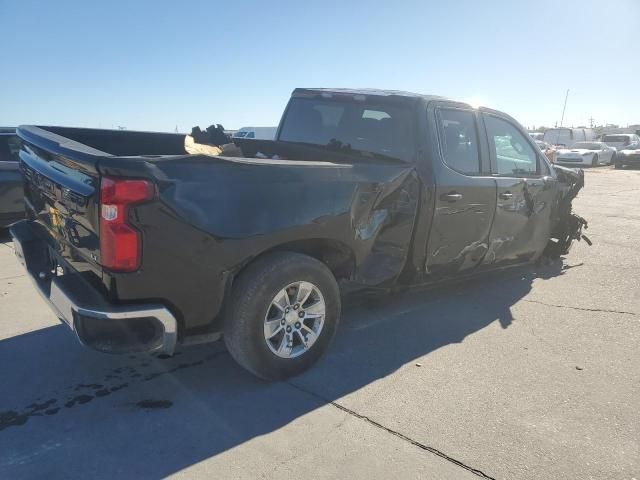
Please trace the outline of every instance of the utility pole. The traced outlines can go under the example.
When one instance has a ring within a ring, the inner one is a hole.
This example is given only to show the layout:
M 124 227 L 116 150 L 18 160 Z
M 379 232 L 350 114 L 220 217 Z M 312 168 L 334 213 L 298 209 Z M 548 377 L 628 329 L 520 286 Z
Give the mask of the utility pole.
M 568 97 L 569 93 L 569 89 L 567 89 L 567 90 L 564 103 L 562 115 L 560 125 L 561 128 L 563 126 L 563 122 L 565 114 Z
M 590 124 L 590 128 L 594 128 L 594 119 L 592 115 L 589 119 Z

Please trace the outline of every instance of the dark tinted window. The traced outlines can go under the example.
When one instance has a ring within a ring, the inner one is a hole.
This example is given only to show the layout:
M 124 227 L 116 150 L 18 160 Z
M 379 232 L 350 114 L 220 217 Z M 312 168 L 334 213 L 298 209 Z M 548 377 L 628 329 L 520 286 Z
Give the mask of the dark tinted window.
M 18 157 L 19 147 L 19 140 L 17 136 L 13 135 L 0 135 L 0 161 L 19 161 L 19 155 Z
M 415 148 L 413 137 L 413 122 L 410 108 L 394 105 L 377 105 L 362 101 L 335 100 L 308 98 L 294 98 L 289 105 L 278 140 L 352 149 L 359 152 L 383 155 L 407 161 L 413 160 Z
M 438 112 L 442 150 L 445 163 L 453 169 L 459 172 L 470 175 L 476 175 L 481 172 L 477 133 L 475 116 L 472 112 L 460 110 L 451 110 L 443 109 Z
M 630 137 L 625 135 L 606 135 L 603 140 L 605 142 L 623 142 L 627 143 L 630 141 Z
M 510 123 L 502 119 L 491 116 L 485 116 L 485 123 L 490 144 L 490 148 L 494 151 L 497 163 L 497 174 L 508 176 L 526 176 L 538 174 L 537 159 L 537 155 L 534 149 L 516 127 Z

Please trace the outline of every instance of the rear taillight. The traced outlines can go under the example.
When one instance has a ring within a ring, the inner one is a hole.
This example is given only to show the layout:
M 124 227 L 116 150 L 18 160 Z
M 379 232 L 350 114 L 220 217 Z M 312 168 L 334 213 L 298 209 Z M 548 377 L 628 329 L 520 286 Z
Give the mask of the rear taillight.
M 101 263 L 104 268 L 119 272 L 132 272 L 140 269 L 141 257 L 141 236 L 139 231 L 128 223 L 128 210 L 130 206 L 153 199 L 154 193 L 154 187 L 152 183 L 146 180 L 103 177 L 101 181 L 100 196 L 101 211 L 100 216 L 100 239 Z

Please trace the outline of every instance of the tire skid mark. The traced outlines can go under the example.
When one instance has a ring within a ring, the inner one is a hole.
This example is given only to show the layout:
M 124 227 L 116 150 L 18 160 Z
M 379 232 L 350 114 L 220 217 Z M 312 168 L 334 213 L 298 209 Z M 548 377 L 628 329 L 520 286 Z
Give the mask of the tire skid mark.
M 79 383 L 66 389 L 69 393 L 64 400 L 53 398 L 41 403 L 33 402 L 19 411 L 13 410 L 0 411 L 0 431 L 12 427 L 23 426 L 31 417 L 44 416 L 53 416 L 65 410 L 89 403 L 97 399 L 106 397 L 125 388 L 153 380 L 186 369 L 202 365 L 227 352 L 223 350 L 211 353 L 199 359 L 188 362 L 182 362 L 165 369 L 156 369 L 152 371 L 140 372 L 136 367 L 147 370 L 153 366 L 150 359 L 145 359 L 136 366 L 129 365 L 117 367 L 109 371 L 103 378 L 105 383 Z M 170 408 L 174 403 L 166 400 L 145 399 L 135 405 L 142 409 L 149 410 Z M 174 354 L 174 357 L 156 356 L 155 359 L 166 360 L 178 356 Z

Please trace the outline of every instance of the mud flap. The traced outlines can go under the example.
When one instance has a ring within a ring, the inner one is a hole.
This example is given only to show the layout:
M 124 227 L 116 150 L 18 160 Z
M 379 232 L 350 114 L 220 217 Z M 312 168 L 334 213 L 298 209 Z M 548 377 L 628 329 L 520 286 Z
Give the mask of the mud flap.
M 584 170 L 576 170 L 554 165 L 553 167 L 556 172 L 561 191 L 556 210 L 551 236 L 543 254 L 548 257 L 555 258 L 567 254 L 573 242 L 583 240 L 591 246 L 593 242 L 582 232 L 588 228 L 588 222 L 582 217 L 574 213 L 572 209 L 572 202 L 579 192 L 584 186 Z

